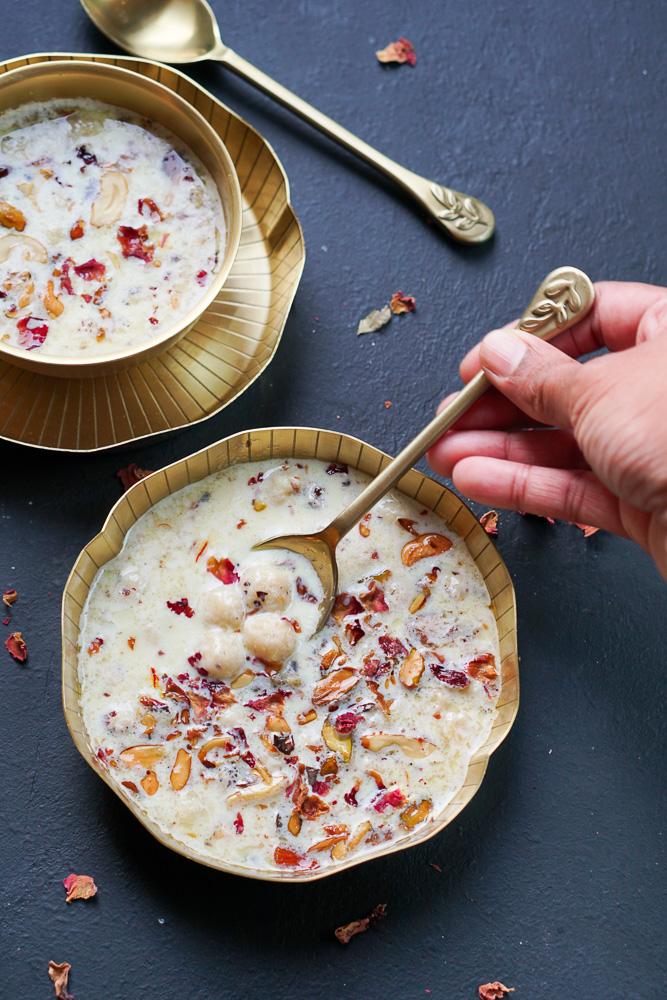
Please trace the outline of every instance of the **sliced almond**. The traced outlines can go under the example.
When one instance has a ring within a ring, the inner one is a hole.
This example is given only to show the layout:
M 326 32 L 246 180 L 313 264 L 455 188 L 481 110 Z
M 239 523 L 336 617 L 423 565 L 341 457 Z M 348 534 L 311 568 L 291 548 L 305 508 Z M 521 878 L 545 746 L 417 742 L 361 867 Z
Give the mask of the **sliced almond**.
M 297 836 L 301 830 L 302 822 L 301 816 L 295 810 L 291 815 L 287 825 L 289 831 L 293 836 Z
M 428 595 L 426 592 L 422 592 L 415 597 L 410 604 L 408 609 L 410 614 L 415 614 L 425 603 Z
M 427 533 L 418 536 L 412 541 L 405 544 L 401 551 L 401 559 L 404 565 L 411 566 L 419 560 L 446 552 L 451 548 L 452 542 L 444 536 L 436 533 Z
M 339 753 L 345 762 L 350 760 L 352 752 L 352 740 L 351 736 L 344 736 L 336 732 L 335 728 L 328 719 L 324 723 L 322 731 L 322 737 L 327 747 L 335 753 Z
M 349 835 L 348 833 L 342 833 L 340 834 L 336 834 L 326 838 L 314 844 L 308 848 L 308 853 L 314 852 L 318 852 L 330 849 L 337 844 L 348 839 Z
M 267 720 L 266 725 L 266 729 L 271 732 L 286 733 L 290 733 L 291 729 L 289 724 L 281 715 L 271 715 Z
M 418 685 L 424 670 L 425 665 L 423 657 L 419 651 L 413 648 L 410 653 L 401 666 L 399 672 L 399 680 L 407 689 L 413 689 Z
M 180 748 L 170 775 L 170 781 L 173 788 L 177 791 L 182 789 L 189 779 L 191 768 L 191 756 L 184 748 Z
M 36 260 L 44 264 L 47 260 L 47 252 L 44 246 L 38 241 L 32 237 L 16 234 L 11 234 L 0 238 L 0 263 L 4 263 L 8 258 L 11 252 L 18 247 L 22 250 L 22 255 L 25 260 Z
M 432 801 L 424 799 L 418 805 L 414 804 L 407 807 L 400 815 L 400 819 L 402 824 L 410 830 L 426 819 L 432 807 Z
M 315 685 L 313 696 L 313 704 L 319 705 L 338 700 L 351 691 L 361 679 L 351 668 L 343 668 L 328 675 Z
M 252 682 L 255 676 L 254 672 L 248 669 L 235 678 L 229 686 L 233 689 L 237 689 L 245 687 Z
M 361 742 L 364 747 L 374 752 L 380 751 L 391 745 L 397 745 L 405 755 L 411 758 L 423 758 L 428 756 L 437 749 L 436 745 L 425 739 L 407 737 L 402 735 L 394 734 L 375 734 L 362 737 Z
M 122 751 L 118 756 L 118 760 L 127 766 L 132 766 L 144 768 L 149 768 L 165 755 L 166 749 L 164 745 L 160 744 L 151 744 L 147 745 L 139 745 L 128 748 Z
M 287 776 L 281 775 L 273 775 L 268 782 L 263 782 L 255 784 L 239 789 L 227 798 L 227 802 L 231 805 L 235 803 L 267 797 L 275 792 L 288 781 Z
M 317 718 L 316 710 L 312 709 L 305 713 L 301 713 L 297 716 L 297 720 L 299 725 L 305 725 L 313 721 Z
M 348 844 L 348 849 L 351 850 L 359 844 L 371 830 L 371 821 L 366 821 L 361 824 L 350 838 Z
M 25 228 L 26 222 L 25 218 L 22 212 L 4 200 L 0 200 L 0 224 L 5 228 L 14 229 L 18 232 L 22 232 Z
M 91 224 L 96 227 L 101 227 L 116 222 L 120 217 L 124 209 L 128 194 L 128 186 L 124 176 L 118 171 L 111 170 L 103 173 L 100 184 L 100 193 L 91 207 Z
M 226 747 L 231 742 L 229 736 L 217 736 L 207 741 L 198 751 L 198 759 L 205 767 L 209 767 L 215 762 L 208 761 L 207 754 L 213 749 L 217 747 Z
M 159 790 L 159 782 L 157 776 L 154 771 L 148 770 L 145 776 L 142 778 L 140 783 L 148 795 L 153 795 Z

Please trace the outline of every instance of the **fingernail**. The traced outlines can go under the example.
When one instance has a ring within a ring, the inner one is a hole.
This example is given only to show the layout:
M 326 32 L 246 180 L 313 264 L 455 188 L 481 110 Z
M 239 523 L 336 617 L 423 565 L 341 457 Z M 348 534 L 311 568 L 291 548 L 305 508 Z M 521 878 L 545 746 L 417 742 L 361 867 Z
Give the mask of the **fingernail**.
M 527 346 L 521 337 L 512 331 L 502 330 L 495 330 L 486 335 L 482 341 L 480 357 L 483 367 L 499 377 L 508 377 L 516 371 L 526 351 Z

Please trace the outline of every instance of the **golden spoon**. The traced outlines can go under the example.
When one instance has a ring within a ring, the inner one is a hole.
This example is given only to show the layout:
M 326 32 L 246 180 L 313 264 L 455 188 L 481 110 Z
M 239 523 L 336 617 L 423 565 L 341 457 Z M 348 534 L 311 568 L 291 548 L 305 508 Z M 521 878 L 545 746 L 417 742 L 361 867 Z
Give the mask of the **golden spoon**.
M 484 393 L 491 386 L 484 373 L 480 371 L 455 397 L 379 474 L 370 484 L 321 531 L 308 535 L 290 535 L 272 538 L 255 545 L 254 549 L 286 549 L 304 556 L 312 563 L 322 583 L 324 594 L 316 632 L 322 628 L 331 613 L 338 587 L 338 571 L 335 554 L 336 545 L 427 451 Z M 587 275 L 574 267 L 561 267 L 551 272 L 542 283 L 518 323 L 517 328 L 547 340 L 583 319 L 594 303 L 594 287 Z
M 466 243 L 480 243 L 489 239 L 494 230 L 495 220 L 492 211 L 482 202 L 409 171 L 363 141 L 261 71 L 223 44 L 215 16 L 206 0 L 81 0 L 82 6 L 99 30 L 119 46 L 134 55 L 172 64 L 197 62 L 209 58 L 219 61 L 349 150 L 383 172 L 417 200 L 442 228 L 459 241 Z

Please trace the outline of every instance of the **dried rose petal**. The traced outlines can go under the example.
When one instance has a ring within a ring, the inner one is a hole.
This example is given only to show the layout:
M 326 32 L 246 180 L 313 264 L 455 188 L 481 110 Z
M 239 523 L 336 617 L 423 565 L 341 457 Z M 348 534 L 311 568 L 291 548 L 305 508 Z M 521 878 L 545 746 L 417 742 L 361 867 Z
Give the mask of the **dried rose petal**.
M 74 1000 L 74 996 L 67 991 L 68 979 L 69 973 L 71 969 L 71 964 L 64 962 L 58 964 L 50 960 L 48 968 L 48 974 L 54 985 L 56 1000 Z
M 342 944 L 346 944 L 357 934 L 366 931 L 373 924 L 384 918 L 386 914 L 387 904 L 380 904 L 373 909 L 368 917 L 353 921 L 345 925 L 338 927 L 334 932 L 337 938 Z
M 498 674 L 495 664 L 495 658 L 493 654 L 487 653 L 479 656 L 470 661 L 466 667 L 467 673 L 473 678 L 477 680 L 493 680 L 497 678 Z
M 504 995 L 510 992 L 515 992 L 514 988 L 508 988 L 496 980 L 495 982 L 481 985 L 478 990 L 480 1000 L 501 1000 Z
M 430 668 L 436 678 L 442 681 L 452 688 L 465 688 L 470 684 L 470 679 L 464 672 L 447 668 L 439 664 L 430 664 Z
M 408 651 L 400 640 L 385 635 L 378 638 L 378 640 L 380 645 L 385 654 L 390 657 L 407 657 Z
M 11 588 L 4 591 L 3 596 L 3 603 L 8 607 L 14 604 L 18 598 L 18 594 L 15 588 Z
M 187 618 L 192 618 L 195 613 L 193 608 L 189 606 L 188 598 L 183 597 L 182 598 L 173 602 L 166 601 L 167 607 L 172 611 L 178 615 L 185 614 Z
M 357 618 L 353 623 L 347 623 L 345 626 L 345 636 L 350 646 L 354 647 L 363 637 L 365 633 Z
M 390 301 L 390 308 L 393 313 L 398 315 L 399 314 L 414 311 L 416 306 L 416 299 L 412 296 L 404 296 L 402 292 L 399 289 L 392 297 Z
M 117 475 L 121 482 L 125 491 L 143 479 L 153 474 L 152 470 L 144 470 L 138 467 L 136 463 L 131 463 L 128 467 L 118 470 Z
M 497 535 L 498 531 L 498 525 L 499 517 L 498 512 L 494 510 L 490 510 L 480 517 L 480 523 L 487 533 L 494 535 Z
M 20 662 L 24 662 L 27 657 L 27 647 L 25 641 L 23 640 L 21 632 L 14 632 L 5 641 L 5 645 L 8 651 L 14 658 Z
M 76 899 L 89 899 L 97 893 L 97 888 L 92 877 L 83 875 L 77 875 L 72 873 L 62 881 L 67 893 L 66 902 L 69 903 Z
M 87 650 L 89 657 L 99 652 L 100 648 L 104 644 L 104 640 L 100 637 L 96 637 L 96 638 L 92 640 Z
M 393 808 L 403 805 L 405 801 L 403 793 L 398 789 L 394 789 L 381 796 L 378 800 L 373 803 L 373 807 L 377 812 L 382 813 L 389 807 Z
M 367 592 L 360 595 L 360 601 L 368 612 L 379 613 L 389 610 L 384 595 L 384 591 L 378 587 L 376 582 L 372 579 Z
M 589 537 L 601 529 L 597 527 L 576 522 L 569 522 L 583 531 L 585 537 Z
M 18 346 L 27 350 L 31 350 L 42 345 L 44 342 L 48 333 L 48 324 L 42 319 L 32 316 L 28 316 L 20 319 L 17 324 L 18 332 L 18 336 L 17 340 Z
M 349 471 L 347 464 L 330 463 L 325 470 L 327 475 L 342 474 L 347 475 Z
M 79 265 L 74 265 L 74 270 L 77 275 L 88 281 L 95 280 L 101 280 L 106 270 L 106 266 L 94 259 L 90 260 Z
M 127 258 L 134 257 L 148 263 L 152 261 L 155 248 L 154 245 L 148 242 L 149 238 L 147 228 L 144 224 L 143 226 L 136 228 L 126 226 L 122 226 L 118 228 L 117 238 L 121 245 L 123 257 Z
M 233 563 L 227 558 L 223 558 L 218 560 L 213 557 L 209 557 L 207 564 L 207 572 L 211 573 L 225 585 L 231 584 L 239 580 L 239 578 L 235 571 Z
M 292 850 L 281 847 L 276 847 L 274 851 L 274 860 L 277 865 L 287 867 L 302 869 L 314 869 L 319 867 L 319 863 L 315 860 L 303 856 Z
M 386 48 L 375 53 L 378 60 L 382 63 L 396 62 L 397 63 L 406 63 L 415 67 L 417 58 L 413 45 L 406 39 L 402 37 L 395 42 L 390 43 Z
M 206 283 L 206 279 L 208 272 L 205 270 L 200 270 L 196 275 L 196 280 L 198 284 L 202 287 L 204 287 Z
M 234 825 L 237 836 L 238 835 L 242 834 L 244 830 L 244 824 L 243 819 L 240 812 L 237 812 L 237 815 L 234 821 Z
M 266 710 L 279 705 L 283 705 L 286 698 L 290 697 L 293 692 L 280 689 L 269 694 L 265 694 L 258 698 L 245 703 L 245 707 L 253 709 L 257 711 Z
M 334 722 L 334 728 L 336 732 L 342 735 L 347 735 L 353 732 L 360 721 L 363 721 L 364 717 L 361 715 L 357 715 L 353 712 L 346 712 L 338 715 Z
M 164 216 L 152 198 L 143 198 L 138 200 L 138 213 L 143 216 L 149 218 L 152 222 L 156 223 L 164 220 Z
M 340 623 L 347 616 L 363 614 L 364 607 L 354 595 L 343 592 L 336 596 L 331 614 L 335 621 Z
M 97 160 L 95 154 L 89 152 L 86 145 L 77 147 L 76 152 L 77 157 L 81 159 L 85 165 L 97 164 Z M 83 173 L 84 168 L 81 168 Z

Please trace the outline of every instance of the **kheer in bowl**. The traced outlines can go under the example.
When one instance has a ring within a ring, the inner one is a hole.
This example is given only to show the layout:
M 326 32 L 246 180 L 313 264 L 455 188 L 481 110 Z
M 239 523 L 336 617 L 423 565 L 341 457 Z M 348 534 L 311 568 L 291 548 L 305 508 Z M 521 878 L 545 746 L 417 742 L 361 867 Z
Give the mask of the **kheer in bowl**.
M 139 483 L 117 505 L 103 531 L 82 554 L 67 585 L 64 604 L 66 715 L 80 751 L 158 839 L 195 860 L 236 873 L 274 880 L 315 878 L 429 838 L 456 814 L 481 781 L 489 754 L 511 726 L 518 700 L 513 593 L 507 573 L 489 537 L 457 497 L 413 471 L 339 545 L 340 590 L 328 624 L 314 636 L 322 587 L 310 563 L 290 552 L 253 552 L 253 544 L 271 535 L 320 529 L 376 474 L 384 456 L 358 441 L 326 432 L 281 429 L 240 434 Z
M 220 290 L 237 252 L 241 226 L 240 190 L 232 162 L 220 138 L 197 111 L 167 88 L 123 69 L 97 63 L 55 61 L 9 72 L 0 81 L 0 353 L 14 364 L 52 374 L 78 377 L 104 374 L 132 365 L 164 350 L 184 335 Z

